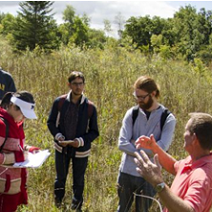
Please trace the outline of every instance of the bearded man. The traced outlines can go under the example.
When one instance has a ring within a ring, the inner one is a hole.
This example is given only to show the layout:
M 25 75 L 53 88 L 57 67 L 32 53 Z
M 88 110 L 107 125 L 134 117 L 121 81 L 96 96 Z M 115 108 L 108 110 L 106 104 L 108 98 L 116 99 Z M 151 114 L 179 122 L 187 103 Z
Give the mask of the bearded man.
M 123 152 L 122 158 L 119 170 L 118 181 L 118 189 L 119 203 L 117 212 L 125 212 L 130 211 L 130 209 L 134 199 L 135 199 L 135 212 L 147 212 L 152 204 L 152 198 L 156 192 L 152 185 L 147 182 L 136 170 L 136 165 L 134 161 L 135 156 L 135 152 L 140 153 L 140 150 L 143 150 L 147 154 L 150 159 L 153 157 L 153 152 L 147 149 L 136 149 L 135 142 L 136 139 L 143 135 L 149 136 L 153 133 L 158 145 L 166 152 L 171 144 L 176 122 L 175 116 L 166 109 L 163 105 L 158 102 L 158 99 L 160 95 L 159 87 L 153 79 L 147 76 L 141 76 L 136 81 L 134 85 L 134 92 L 133 94 L 136 100 L 137 105 L 129 109 L 125 114 L 120 132 L 118 144 L 119 149 Z

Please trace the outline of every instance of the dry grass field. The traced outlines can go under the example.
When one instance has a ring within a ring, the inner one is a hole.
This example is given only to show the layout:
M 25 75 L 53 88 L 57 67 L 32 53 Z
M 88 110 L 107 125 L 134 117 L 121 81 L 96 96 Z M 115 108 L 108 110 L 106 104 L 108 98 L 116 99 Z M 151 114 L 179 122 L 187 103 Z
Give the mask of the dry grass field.
M 67 92 L 67 77 L 72 70 L 80 70 L 85 74 L 86 80 L 86 89 L 85 94 L 96 104 L 98 111 L 98 121 L 100 132 L 99 138 L 93 142 L 92 153 L 89 159 L 89 165 L 86 174 L 86 185 L 84 193 L 84 206 L 82 210 L 92 212 L 111 212 L 116 211 L 117 205 L 116 181 L 121 157 L 121 153 L 117 147 L 117 141 L 122 119 L 127 109 L 135 104 L 132 94 L 132 86 L 136 78 L 142 75 L 148 75 L 154 78 L 161 88 L 161 93 L 160 102 L 170 109 L 177 118 L 177 123 L 174 140 L 169 151 L 176 159 L 184 158 L 186 154 L 183 149 L 183 136 L 184 126 L 188 118 L 188 113 L 196 111 L 206 112 L 212 114 L 212 72 L 211 67 L 205 67 L 201 61 L 197 60 L 192 64 L 188 64 L 178 58 L 174 60 L 162 60 L 159 55 L 150 58 L 146 57 L 138 51 L 130 52 L 123 48 L 107 46 L 104 51 L 100 50 L 86 50 L 82 51 L 76 48 L 70 49 L 65 48 L 48 55 L 43 54 L 42 51 L 26 52 L 22 55 L 14 55 L 8 46 L 4 43 L 0 43 L 1 52 L 0 55 L 0 65 L 13 75 L 18 90 L 28 90 L 34 94 L 36 102 L 36 111 L 39 118 L 35 121 L 26 121 L 25 125 L 26 139 L 28 144 L 34 145 L 51 151 L 51 155 L 42 167 L 35 169 L 28 169 L 29 177 L 28 185 L 29 203 L 28 207 L 20 208 L 19 211 L 46 212 L 55 212 L 60 211 L 54 206 L 53 187 L 55 175 L 53 140 L 47 128 L 46 123 L 49 111 L 54 100 L 57 96 Z M 72 184 L 70 171 L 65 200 L 65 205 L 63 211 L 70 211 L 70 207 L 72 194 L 71 188 Z M 171 184 L 173 177 L 164 172 L 165 179 L 167 183 Z M 155 212 L 159 210 L 156 203 L 154 203 L 151 211 Z

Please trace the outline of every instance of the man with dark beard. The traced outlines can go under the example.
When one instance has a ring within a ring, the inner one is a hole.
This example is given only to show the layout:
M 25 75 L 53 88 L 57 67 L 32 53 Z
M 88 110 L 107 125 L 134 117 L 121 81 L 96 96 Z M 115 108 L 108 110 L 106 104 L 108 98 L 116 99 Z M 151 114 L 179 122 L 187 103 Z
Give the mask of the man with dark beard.
M 140 153 L 140 149 L 136 149 L 135 140 L 142 135 L 149 136 L 153 134 L 159 146 L 166 151 L 167 151 L 171 143 L 176 123 L 176 119 L 172 113 L 169 113 L 162 128 L 161 123 L 161 118 L 166 108 L 158 102 L 158 100 L 160 93 L 158 86 L 153 79 L 147 76 L 141 76 L 136 81 L 134 85 L 134 92 L 133 94 L 137 102 L 137 106 L 131 108 L 127 111 L 123 120 L 120 132 L 118 146 L 121 151 L 123 151 L 122 159 L 119 170 L 118 183 L 118 189 L 119 203 L 117 212 L 127 212 L 130 210 L 135 194 L 135 206 L 136 212 L 148 212 L 152 202 L 151 198 L 155 195 L 156 191 L 154 189 L 136 170 L 136 165 L 134 161 L 135 156 L 135 152 Z M 142 149 L 150 158 L 154 157 L 152 151 L 147 149 Z M 138 113 L 136 119 L 133 118 L 133 112 L 137 107 Z

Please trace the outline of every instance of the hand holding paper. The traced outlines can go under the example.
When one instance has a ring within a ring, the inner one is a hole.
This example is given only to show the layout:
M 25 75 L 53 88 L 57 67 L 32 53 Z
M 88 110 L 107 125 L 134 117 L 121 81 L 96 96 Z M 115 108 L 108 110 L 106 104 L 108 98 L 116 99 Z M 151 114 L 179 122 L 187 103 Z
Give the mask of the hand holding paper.
M 73 140 L 62 140 L 64 141 L 59 141 L 59 144 L 68 144 L 66 145 L 73 143 L 75 141 Z
M 25 168 L 29 167 L 33 168 L 37 168 L 41 166 L 49 156 L 50 154 L 49 150 L 40 150 L 39 152 L 35 153 L 34 154 L 29 152 L 28 155 L 28 159 L 23 162 L 18 162 L 13 165 L 13 167 L 21 168 Z

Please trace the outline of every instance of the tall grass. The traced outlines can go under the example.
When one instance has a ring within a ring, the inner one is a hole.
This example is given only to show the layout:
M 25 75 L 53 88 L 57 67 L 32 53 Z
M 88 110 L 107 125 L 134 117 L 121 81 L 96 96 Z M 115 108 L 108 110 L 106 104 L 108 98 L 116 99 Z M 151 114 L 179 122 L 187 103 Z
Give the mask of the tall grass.
M 123 48 L 107 46 L 104 51 L 100 50 L 86 50 L 82 51 L 77 48 L 70 49 L 64 48 L 49 55 L 42 54 L 42 51 L 28 52 L 22 55 L 17 56 L 10 51 L 10 47 L 5 44 L 0 42 L 0 65 L 12 74 L 16 83 L 18 90 L 28 90 L 34 94 L 36 102 L 36 111 L 39 119 L 35 121 L 26 121 L 25 127 L 26 139 L 28 144 L 50 149 L 51 155 L 43 166 L 37 169 L 28 169 L 29 175 L 28 187 L 29 199 L 29 204 L 27 208 L 20 209 L 20 211 L 50 211 L 55 212 L 59 211 L 54 205 L 53 188 L 55 173 L 54 160 L 53 139 L 48 130 L 46 125 L 47 117 L 54 99 L 58 96 L 68 91 L 67 82 L 67 78 L 71 70 L 80 70 L 85 74 L 86 80 L 86 89 L 85 94 L 97 105 L 100 136 L 93 143 L 92 150 L 86 175 L 86 182 L 84 194 L 84 205 L 83 210 L 93 212 L 107 212 L 116 211 L 118 201 L 116 189 L 116 181 L 121 157 L 121 153 L 117 147 L 117 140 L 123 117 L 128 108 L 135 104 L 132 94 L 132 85 L 137 78 L 142 75 L 148 75 L 154 78 L 161 88 L 161 96 L 159 101 L 171 110 L 177 118 L 177 124 L 175 133 L 175 137 L 169 152 L 178 159 L 187 156 L 183 149 L 183 136 L 184 126 L 188 118 L 188 113 L 196 111 L 206 112 L 212 114 L 212 88 L 211 90 L 212 78 L 211 69 L 207 68 L 198 60 L 193 64 L 187 64 L 182 61 L 176 60 L 162 60 L 159 56 L 155 56 L 150 59 L 144 56 L 137 51 L 131 52 Z M 66 191 L 64 211 L 70 211 L 72 191 L 71 169 Z M 173 177 L 164 172 L 164 175 L 167 183 L 171 184 Z M 156 205 L 153 205 L 152 211 L 158 211 Z

